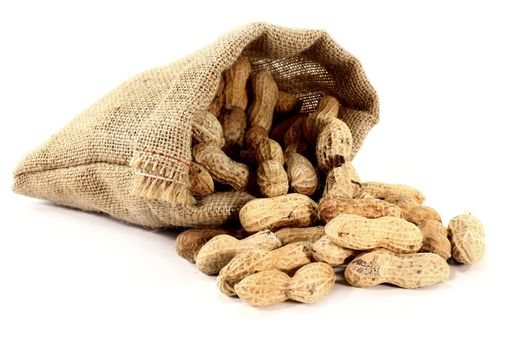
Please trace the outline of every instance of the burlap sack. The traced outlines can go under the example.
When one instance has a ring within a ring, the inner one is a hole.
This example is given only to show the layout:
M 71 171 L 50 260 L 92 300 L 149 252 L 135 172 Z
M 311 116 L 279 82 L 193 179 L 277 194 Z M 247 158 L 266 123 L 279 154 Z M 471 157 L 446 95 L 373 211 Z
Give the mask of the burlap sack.
M 195 203 L 188 202 L 188 169 L 191 159 L 191 143 L 192 115 L 207 108 L 216 93 L 222 73 L 242 54 L 248 57 L 255 71 L 265 68 L 270 70 L 280 89 L 298 95 L 303 101 L 303 112 L 311 112 L 322 94 L 336 95 L 343 107 L 340 116 L 349 124 L 354 136 L 354 151 L 358 150 L 371 127 L 378 121 L 378 100 L 357 59 L 342 49 L 324 31 L 291 29 L 263 23 L 256 23 L 236 29 L 220 38 L 216 42 L 177 62 L 147 71 L 125 82 L 79 115 L 44 144 L 29 154 L 15 170 L 14 192 L 89 211 L 102 212 L 122 220 L 150 227 L 219 225 L 235 218 L 242 205 L 252 198 L 248 193 L 230 192 L 210 195 Z

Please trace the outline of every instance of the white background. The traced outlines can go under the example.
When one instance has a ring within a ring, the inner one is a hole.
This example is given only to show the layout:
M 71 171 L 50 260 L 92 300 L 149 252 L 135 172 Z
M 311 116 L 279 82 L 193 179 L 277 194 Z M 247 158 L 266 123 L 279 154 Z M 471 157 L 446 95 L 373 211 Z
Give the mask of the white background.
M 48 1 L 1 2 L 0 15 L 1 170 L 0 175 L 0 349 L 84 349 L 269 348 L 410 348 L 522 348 L 524 271 L 523 180 L 525 69 L 523 12 L 517 2 L 424 2 L 278 1 L 229 2 L 173 1 L 122 2 L 92 1 L 83 3 Z M 13 168 L 21 158 L 102 95 L 136 73 L 177 59 L 207 44 L 232 27 L 258 20 L 291 26 L 326 29 L 343 46 L 360 59 L 381 100 L 381 121 L 372 131 L 354 162 L 363 179 L 410 184 L 426 192 L 428 204 L 440 210 L 445 222 L 458 213 L 471 212 L 482 220 L 486 228 L 487 256 L 479 265 L 455 267 L 449 282 L 417 291 L 383 286 L 361 290 L 339 283 L 325 299 L 311 306 L 290 302 L 257 310 L 216 290 L 214 278 L 203 275 L 174 252 L 174 235 L 149 231 L 117 222 L 106 217 L 63 208 L 10 193 Z

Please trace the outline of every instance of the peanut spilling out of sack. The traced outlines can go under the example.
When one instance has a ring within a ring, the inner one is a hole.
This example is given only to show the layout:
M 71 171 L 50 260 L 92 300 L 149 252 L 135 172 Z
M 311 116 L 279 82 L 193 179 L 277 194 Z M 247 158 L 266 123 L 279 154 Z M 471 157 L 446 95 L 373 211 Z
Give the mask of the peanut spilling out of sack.
M 480 222 L 471 215 L 461 215 L 452 219 L 447 230 L 437 210 L 423 205 L 425 197 L 419 190 L 408 186 L 374 182 L 362 182 L 351 162 L 354 156 L 352 131 L 346 121 L 339 116 L 340 105 L 336 96 L 321 96 L 315 111 L 301 114 L 302 100 L 286 91 L 281 91 L 268 70 L 255 71 L 246 57 L 240 57 L 224 74 L 224 81 L 208 110 L 194 116 L 193 153 L 190 175 L 191 190 L 196 198 L 201 198 L 214 192 L 216 188 L 246 191 L 257 198 L 246 203 L 239 212 L 240 227 L 189 229 L 177 238 L 177 252 L 207 274 L 218 274 L 217 285 L 222 292 L 256 306 L 265 306 L 289 300 L 305 303 L 317 301 L 330 291 L 335 281 L 334 267 L 346 265 L 344 276 L 349 285 L 356 287 L 369 287 L 386 282 L 404 288 L 420 288 L 447 280 L 450 272 L 449 261 L 472 265 L 484 256 L 484 233 Z

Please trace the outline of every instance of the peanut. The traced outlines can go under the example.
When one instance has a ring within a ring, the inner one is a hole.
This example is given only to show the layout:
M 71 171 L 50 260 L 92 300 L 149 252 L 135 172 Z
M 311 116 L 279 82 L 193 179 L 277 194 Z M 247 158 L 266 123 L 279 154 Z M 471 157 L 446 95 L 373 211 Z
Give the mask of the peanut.
M 281 240 L 283 245 L 286 245 L 291 243 L 304 241 L 313 243 L 324 235 L 324 226 L 314 226 L 312 227 L 298 228 L 286 227 L 279 230 L 275 232 L 276 236 Z
M 353 142 L 353 138 L 348 125 L 341 120 L 336 118 L 331 118 L 322 129 L 317 138 L 316 151 L 316 155 L 319 168 L 323 171 L 327 172 L 348 162 L 350 162 L 353 156 L 352 150 Z
M 252 126 L 245 132 L 244 144 L 247 149 L 254 150 L 257 148 L 258 143 L 267 138 L 268 134 L 265 129 L 259 126 Z
M 380 199 L 386 199 L 393 196 L 400 195 L 404 195 L 410 197 L 420 205 L 424 202 L 425 196 L 418 190 L 412 187 L 406 185 L 396 184 L 391 184 L 376 182 L 365 182 L 361 183 L 363 191 L 367 192 L 373 196 Z
M 195 262 L 195 257 L 202 246 L 212 238 L 219 235 L 232 235 L 239 239 L 242 235 L 238 232 L 233 234 L 229 231 L 225 229 L 215 228 L 196 228 L 192 229 L 189 229 L 177 235 L 176 242 L 176 250 L 179 255 L 190 262 Z
M 339 103 L 335 97 L 329 96 L 323 96 L 319 102 L 316 110 L 307 117 L 303 125 L 303 135 L 310 145 L 315 143 L 319 134 L 326 124 L 334 118 L 337 118 L 339 111 Z
M 306 140 L 303 136 L 302 126 L 305 119 L 304 117 L 302 118 L 298 118 L 290 127 L 285 134 L 284 139 L 285 149 L 285 153 L 294 152 L 298 153 L 306 157 L 309 155 L 309 148 L 308 144 Z
M 411 209 L 420 205 L 418 200 L 413 197 L 401 194 L 396 194 L 392 195 L 386 196 L 382 199 L 401 208 L 403 213 L 403 217 L 406 218 Z M 362 189 L 360 193 L 363 195 L 367 195 L 373 197 L 369 193 Z
M 429 252 L 437 254 L 446 260 L 450 258 L 451 254 L 451 244 L 447 237 L 447 229 L 439 221 L 433 220 L 428 220 L 419 226 L 423 236 L 423 240 L 422 245 L 420 252 Z
M 307 227 L 312 225 L 317 219 L 317 204 L 307 196 L 299 194 L 287 194 L 281 196 L 270 198 L 260 198 L 250 201 L 243 206 L 239 213 L 239 217 L 241 224 L 247 232 L 254 232 L 269 229 L 273 230 L 283 227 Z
M 221 150 L 213 144 L 196 144 L 193 149 L 193 153 L 194 159 L 208 170 L 214 180 L 231 186 L 238 191 L 244 191 L 248 184 L 249 170 L 246 165 L 234 161 L 230 158 Z
M 302 134 L 302 124 L 305 118 L 299 118 L 293 123 L 285 134 L 284 141 L 286 147 L 285 156 L 286 165 L 289 182 L 295 192 L 311 196 L 313 195 L 318 187 L 318 177 L 314 167 L 311 163 L 304 155 L 308 154 L 308 145 Z
M 217 279 L 217 284 L 219 288 L 223 293 L 231 296 L 235 295 L 234 286 L 244 278 L 257 272 L 275 269 L 289 273 L 290 272 L 313 261 L 310 250 L 310 243 L 304 242 L 296 242 L 271 251 L 257 249 L 243 252 L 234 257 L 220 272 Z
M 400 218 L 387 216 L 374 219 L 369 219 L 359 216 L 351 214 L 344 214 L 335 218 L 326 224 L 325 228 L 325 232 L 334 243 L 342 247 L 357 250 L 366 250 L 382 247 L 398 253 L 410 253 L 419 251 L 422 244 L 422 234 L 417 226 Z
M 191 162 L 189 172 L 189 177 L 190 191 L 195 195 L 203 197 L 213 193 L 214 191 L 214 183 L 212 178 L 209 172 L 201 165 L 195 162 Z
M 246 108 L 248 103 L 247 86 L 247 82 L 251 72 L 251 67 L 250 63 L 246 57 L 241 56 L 237 60 L 225 74 L 225 88 L 224 92 L 225 96 L 225 108 L 230 109 L 237 107 L 244 111 Z
M 260 164 L 257 170 L 257 184 L 262 195 L 266 197 L 275 197 L 285 195 L 288 191 L 288 178 L 287 174 L 279 160 L 271 159 Z
M 244 251 L 237 255 L 226 265 L 221 269 L 217 278 L 217 286 L 221 292 L 229 296 L 233 296 L 236 295 L 234 288 L 234 286 L 244 278 L 261 271 L 272 270 L 272 257 L 271 252 L 259 249 Z
M 485 253 L 484 229 L 480 221 L 471 215 L 460 215 L 451 219 L 448 226 L 448 232 L 452 247 L 452 257 L 457 261 L 464 264 L 473 264 L 482 259 Z
M 224 90 L 225 84 L 224 77 L 221 75 L 218 88 L 215 96 L 208 108 L 207 111 L 214 115 L 217 119 L 220 115 L 225 103 L 225 97 Z
M 332 288 L 335 283 L 335 274 L 332 268 L 328 265 L 320 262 L 316 262 L 303 266 L 297 271 L 293 277 L 289 277 L 286 273 L 278 270 L 270 270 L 257 273 L 247 277 L 235 285 L 234 289 L 239 298 L 251 305 L 256 306 L 265 306 L 280 303 L 289 299 L 304 303 L 312 303 L 324 297 Z
M 282 91 L 278 91 L 278 99 L 275 108 L 275 113 L 284 113 L 288 114 L 295 113 L 299 112 L 302 106 L 302 101 L 298 99 L 295 95 Z
M 284 142 L 284 139 L 285 135 L 291 126 L 293 124 L 299 119 L 305 119 L 307 115 L 305 114 L 300 113 L 293 116 L 289 117 L 282 121 L 272 128 L 272 130 L 269 137 L 279 142 Z M 302 126 L 301 124 L 301 128 L 302 130 Z
M 196 264 L 198 269 L 204 273 L 209 274 L 216 274 L 232 259 L 241 252 L 253 249 L 259 249 L 272 250 L 281 246 L 281 242 L 272 231 L 266 230 L 252 235 L 240 240 L 228 235 L 219 235 L 214 237 L 202 246 L 195 259 Z
M 274 268 L 286 272 L 291 272 L 302 266 L 314 261 L 311 255 L 310 242 L 295 242 L 297 243 L 292 243 L 272 251 L 272 264 Z
M 402 213 L 400 208 L 385 201 L 374 198 L 354 199 L 344 196 L 328 196 L 321 199 L 318 209 L 320 218 L 326 223 L 338 216 L 342 214 L 353 214 L 372 219 L 387 216 L 402 217 Z
M 256 158 L 257 162 L 260 164 L 268 160 L 277 160 L 279 164 L 284 165 L 284 156 L 281 147 L 278 142 L 267 137 L 263 138 L 259 141 L 255 150 Z
M 259 126 L 266 130 L 267 134 L 271 129 L 273 118 L 273 112 L 278 100 L 279 94 L 277 85 L 273 79 L 271 73 L 267 70 L 261 70 L 252 77 L 252 89 L 254 98 L 249 110 L 249 124 L 252 126 Z
M 218 119 L 214 115 L 209 112 L 205 112 L 197 113 L 193 116 L 192 129 L 192 136 L 196 143 L 208 143 L 216 145 L 218 148 L 222 148 L 225 143 L 222 127 Z
M 268 129 L 264 128 L 261 123 L 253 124 L 258 121 L 250 120 L 251 126 L 245 138 L 245 143 L 250 149 L 254 150 L 258 166 L 256 177 L 256 181 L 261 194 L 266 197 L 273 197 L 286 194 L 288 191 L 288 179 L 283 166 L 284 162 L 284 158 L 282 150 L 278 142 L 268 138 Z M 269 126 L 271 128 L 271 119 Z
M 244 137 L 245 132 L 247 123 L 246 116 L 244 110 L 238 107 L 233 107 L 230 111 L 226 113 L 222 116 L 221 121 L 225 143 L 225 150 L 232 154 L 237 154 L 243 145 Z
M 341 196 L 346 196 L 352 199 L 360 190 L 360 179 L 354 168 L 350 162 L 347 162 L 329 171 L 326 179 L 323 197 L 332 195 Z
M 369 199 L 371 198 L 378 199 L 365 192 L 362 190 L 361 190 L 352 198 L 357 199 Z
M 308 159 L 296 152 L 287 152 L 285 156 L 286 171 L 287 173 L 289 183 L 294 192 L 310 196 L 314 194 L 318 186 L 318 178 L 315 169 Z
M 429 220 L 433 220 L 441 222 L 441 218 L 438 212 L 434 209 L 430 207 L 426 206 L 416 206 L 411 209 L 407 214 L 408 215 L 404 218 L 408 221 L 413 223 L 418 226 L 423 224 Z
M 350 285 L 357 287 L 369 287 L 384 283 L 388 283 L 396 285 L 403 288 L 419 288 L 435 284 L 439 282 L 445 281 L 449 278 L 450 268 L 444 259 L 435 254 L 429 253 L 397 254 L 384 249 L 379 249 L 357 256 L 345 269 L 345 278 Z
M 312 254 L 315 260 L 326 263 L 332 266 L 336 266 L 340 265 L 344 263 L 346 259 L 356 254 L 353 250 L 341 247 L 333 243 L 328 236 L 324 235 L 311 245 Z

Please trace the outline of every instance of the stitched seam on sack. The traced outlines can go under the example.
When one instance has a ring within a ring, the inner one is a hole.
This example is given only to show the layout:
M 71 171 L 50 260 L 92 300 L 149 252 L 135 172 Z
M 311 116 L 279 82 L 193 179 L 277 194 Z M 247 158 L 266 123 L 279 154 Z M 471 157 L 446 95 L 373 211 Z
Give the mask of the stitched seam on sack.
M 141 151 L 139 149 L 139 152 L 149 154 L 156 156 L 159 156 L 167 158 L 178 162 L 184 165 L 189 168 L 190 166 L 190 164 L 183 160 L 172 155 L 172 154 L 155 151 L 149 149 L 145 149 Z

